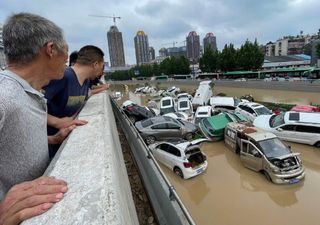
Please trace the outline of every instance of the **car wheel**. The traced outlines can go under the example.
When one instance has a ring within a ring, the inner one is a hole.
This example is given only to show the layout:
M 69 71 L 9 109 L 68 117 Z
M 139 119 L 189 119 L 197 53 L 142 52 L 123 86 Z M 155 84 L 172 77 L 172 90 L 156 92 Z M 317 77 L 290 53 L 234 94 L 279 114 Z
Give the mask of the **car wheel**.
M 155 143 L 156 139 L 154 136 L 148 136 L 145 138 L 145 142 L 149 145 Z
M 184 178 L 182 171 L 179 167 L 175 167 L 174 169 L 174 173 L 182 178 Z
M 193 136 L 192 133 L 188 133 L 185 135 L 185 139 L 189 141 L 192 140 Z
M 268 181 L 272 182 L 271 178 L 267 171 L 263 171 L 264 176 L 265 176 Z
M 320 148 L 320 141 L 316 142 L 314 146 L 318 148 Z
M 136 121 L 136 117 L 134 116 L 129 116 L 129 120 L 134 124 Z

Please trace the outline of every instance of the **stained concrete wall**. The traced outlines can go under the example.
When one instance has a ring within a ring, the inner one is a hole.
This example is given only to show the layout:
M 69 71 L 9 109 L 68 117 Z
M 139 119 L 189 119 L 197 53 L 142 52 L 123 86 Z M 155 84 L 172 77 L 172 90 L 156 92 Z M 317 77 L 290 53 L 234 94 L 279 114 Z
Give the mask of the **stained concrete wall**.
M 87 120 L 88 124 L 76 128 L 65 142 L 48 168 L 46 174 L 62 179 L 68 182 L 69 189 L 62 201 L 56 204 L 47 212 L 24 222 L 23 225 L 37 225 L 41 224 L 50 225 L 55 225 L 59 224 L 68 225 L 84 224 L 97 225 L 105 224 L 112 225 L 128 224 L 137 225 L 138 221 L 122 154 L 114 117 L 110 103 L 110 99 L 106 93 L 101 93 L 90 98 L 79 115 L 79 119 Z

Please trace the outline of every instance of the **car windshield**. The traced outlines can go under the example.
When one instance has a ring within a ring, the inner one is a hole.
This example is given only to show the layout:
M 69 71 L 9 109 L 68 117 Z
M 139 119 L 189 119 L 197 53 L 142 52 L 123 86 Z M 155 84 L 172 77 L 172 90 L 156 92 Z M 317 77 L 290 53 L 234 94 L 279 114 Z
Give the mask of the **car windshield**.
M 261 148 L 260 149 L 266 156 L 268 159 L 278 157 L 289 154 L 291 153 L 289 149 L 277 138 L 271 138 L 273 139 L 269 139 L 261 141 L 258 142 Z
M 188 102 L 186 101 L 183 101 L 179 102 L 179 108 L 188 108 Z
M 277 127 L 285 123 L 284 120 L 284 113 L 281 114 L 277 115 L 275 115 L 271 116 L 269 123 L 270 127 Z
M 271 115 L 272 113 L 271 114 L 270 110 L 265 107 L 258 107 L 260 108 L 255 108 L 255 110 L 258 116 L 259 115 Z
M 169 99 L 165 100 L 162 101 L 162 106 L 170 106 L 171 104 L 171 100 Z

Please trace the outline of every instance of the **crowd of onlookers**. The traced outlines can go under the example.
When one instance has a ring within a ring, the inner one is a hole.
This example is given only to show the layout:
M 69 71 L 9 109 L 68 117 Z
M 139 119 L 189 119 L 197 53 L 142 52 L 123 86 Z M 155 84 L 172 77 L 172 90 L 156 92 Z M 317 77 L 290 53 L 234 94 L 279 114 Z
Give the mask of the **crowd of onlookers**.
M 5 69 L 0 71 L 0 225 L 13 225 L 45 212 L 62 199 L 68 187 L 65 181 L 52 177 L 43 176 L 45 169 L 63 141 L 76 126 L 85 125 L 87 121 L 77 119 L 77 115 L 89 97 L 108 88 L 108 84 L 100 82 L 99 78 L 103 75 L 104 63 L 104 53 L 100 48 L 88 44 L 70 55 L 69 66 L 65 66 L 68 59 L 68 47 L 62 29 L 52 22 L 38 15 L 27 13 L 17 13 L 8 18 L 3 27 L 3 42 L 7 65 Z

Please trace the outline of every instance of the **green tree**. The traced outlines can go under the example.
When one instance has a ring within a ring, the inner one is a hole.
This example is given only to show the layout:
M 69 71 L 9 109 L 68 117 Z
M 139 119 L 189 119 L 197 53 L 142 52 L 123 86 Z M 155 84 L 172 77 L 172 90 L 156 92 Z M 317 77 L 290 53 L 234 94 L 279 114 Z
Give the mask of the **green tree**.
M 232 43 L 228 45 L 226 44 L 223 49 L 220 55 L 220 67 L 222 71 L 235 71 L 237 68 L 237 52 Z
M 218 71 L 219 67 L 219 53 L 216 49 L 215 51 L 210 48 L 206 49 L 202 57 L 200 58 L 199 62 L 199 66 L 202 72 L 214 72 Z

